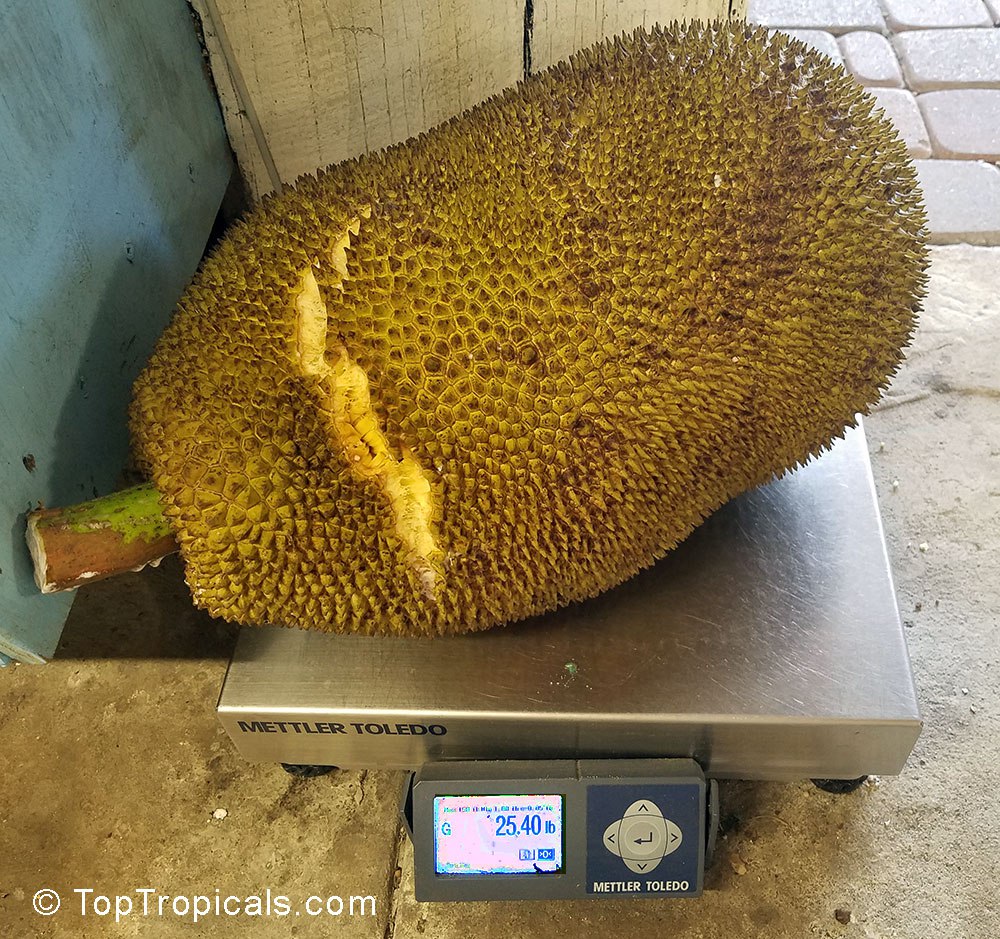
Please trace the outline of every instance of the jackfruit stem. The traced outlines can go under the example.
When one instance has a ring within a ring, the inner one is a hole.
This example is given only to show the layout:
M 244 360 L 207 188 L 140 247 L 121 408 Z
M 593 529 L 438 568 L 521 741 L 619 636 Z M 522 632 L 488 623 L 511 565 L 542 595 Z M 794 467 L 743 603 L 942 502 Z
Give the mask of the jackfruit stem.
M 35 582 L 43 594 L 74 589 L 84 584 L 156 564 L 164 557 L 177 551 L 178 547 L 170 523 L 164 515 L 159 492 L 152 484 L 145 484 L 65 508 L 39 509 L 28 513 L 26 539 L 33 563 Z

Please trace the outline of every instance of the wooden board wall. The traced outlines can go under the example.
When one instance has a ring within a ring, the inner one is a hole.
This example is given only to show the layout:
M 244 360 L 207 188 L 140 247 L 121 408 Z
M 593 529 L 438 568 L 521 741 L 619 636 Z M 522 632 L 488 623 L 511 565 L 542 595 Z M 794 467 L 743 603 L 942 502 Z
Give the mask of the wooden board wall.
M 523 78 L 527 64 L 535 72 L 602 38 L 639 26 L 681 19 L 709 19 L 743 15 L 747 0 L 480 0 L 192 0 L 200 15 L 229 135 L 252 195 L 258 196 L 315 169 L 404 140 L 443 121 Z

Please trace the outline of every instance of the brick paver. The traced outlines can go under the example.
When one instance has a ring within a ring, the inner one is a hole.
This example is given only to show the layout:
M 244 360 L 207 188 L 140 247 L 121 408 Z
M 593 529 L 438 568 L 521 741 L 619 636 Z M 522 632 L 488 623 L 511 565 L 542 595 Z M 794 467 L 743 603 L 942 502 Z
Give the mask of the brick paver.
M 965 160 L 934 160 L 915 160 L 927 210 L 932 243 L 943 244 L 965 242 L 976 244 L 1000 244 L 1000 170 L 988 163 Z
M 893 39 L 907 83 L 915 91 L 922 91 L 966 87 L 1000 87 L 1000 28 L 974 29 L 970 28 L 909 31 L 896 34 Z
M 960 27 L 989 27 L 993 25 L 993 21 L 982 0 L 882 0 L 886 21 L 891 31 L 896 32 L 913 29 Z
M 874 87 L 867 89 L 875 98 L 879 107 L 883 109 L 896 128 L 900 137 L 907 146 L 909 154 L 914 160 L 930 157 L 932 152 L 930 142 L 920 110 L 912 93 L 904 89 Z
M 781 31 L 826 55 L 837 64 L 843 64 L 843 58 L 836 39 L 831 33 L 820 30 L 781 29 Z
M 935 156 L 1000 161 L 1000 89 L 959 89 L 924 93 L 918 100 Z
M 846 67 L 863 86 L 875 86 L 901 87 L 903 83 L 901 71 L 892 46 L 886 38 L 878 33 L 870 31 L 855 31 L 840 37 L 839 43 Z
M 885 24 L 881 9 L 877 0 L 750 0 L 748 14 L 749 21 L 784 29 L 818 29 L 840 34 L 856 30 L 873 30 L 884 31 Z
M 847 71 L 873 96 L 897 130 L 917 168 L 924 191 L 932 243 L 968 242 L 1000 246 L 1000 166 L 1000 96 L 1000 0 L 880 0 L 803 0 L 749 0 L 748 19 L 791 34 L 835 59 L 834 41 Z

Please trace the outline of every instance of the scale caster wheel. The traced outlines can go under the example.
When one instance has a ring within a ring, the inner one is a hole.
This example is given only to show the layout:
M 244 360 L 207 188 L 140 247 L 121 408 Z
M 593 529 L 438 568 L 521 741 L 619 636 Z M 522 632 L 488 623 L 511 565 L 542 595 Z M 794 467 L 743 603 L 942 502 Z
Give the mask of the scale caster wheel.
M 303 764 L 298 764 L 280 763 L 285 772 L 294 777 L 306 779 L 315 778 L 326 775 L 338 768 L 334 766 Z
M 855 791 L 861 787 L 868 778 L 867 774 L 854 779 L 812 779 L 813 784 L 818 788 L 825 792 L 833 794 L 847 794 Z

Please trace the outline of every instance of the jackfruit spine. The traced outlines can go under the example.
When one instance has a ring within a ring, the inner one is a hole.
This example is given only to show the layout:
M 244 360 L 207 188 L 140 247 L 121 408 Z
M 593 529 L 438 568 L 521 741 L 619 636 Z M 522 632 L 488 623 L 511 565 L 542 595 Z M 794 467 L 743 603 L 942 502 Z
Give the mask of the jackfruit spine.
M 878 399 L 902 357 L 925 286 L 924 213 L 906 149 L 868 95 L 828 59 L 799 42 L 746 25 L 696 24 L 637 32 L 593 47 L 411 141 L 304 177 L 233 227 L 196 274 L 134 392 L 131 421 L 136 450 L 160 492 L 176 534 L 195 604 L 226 620 L 364 633 L 430 635 L 482 629 L 548 611 L 612 588 L 664 555 L 722 503 L 821 452 Z

